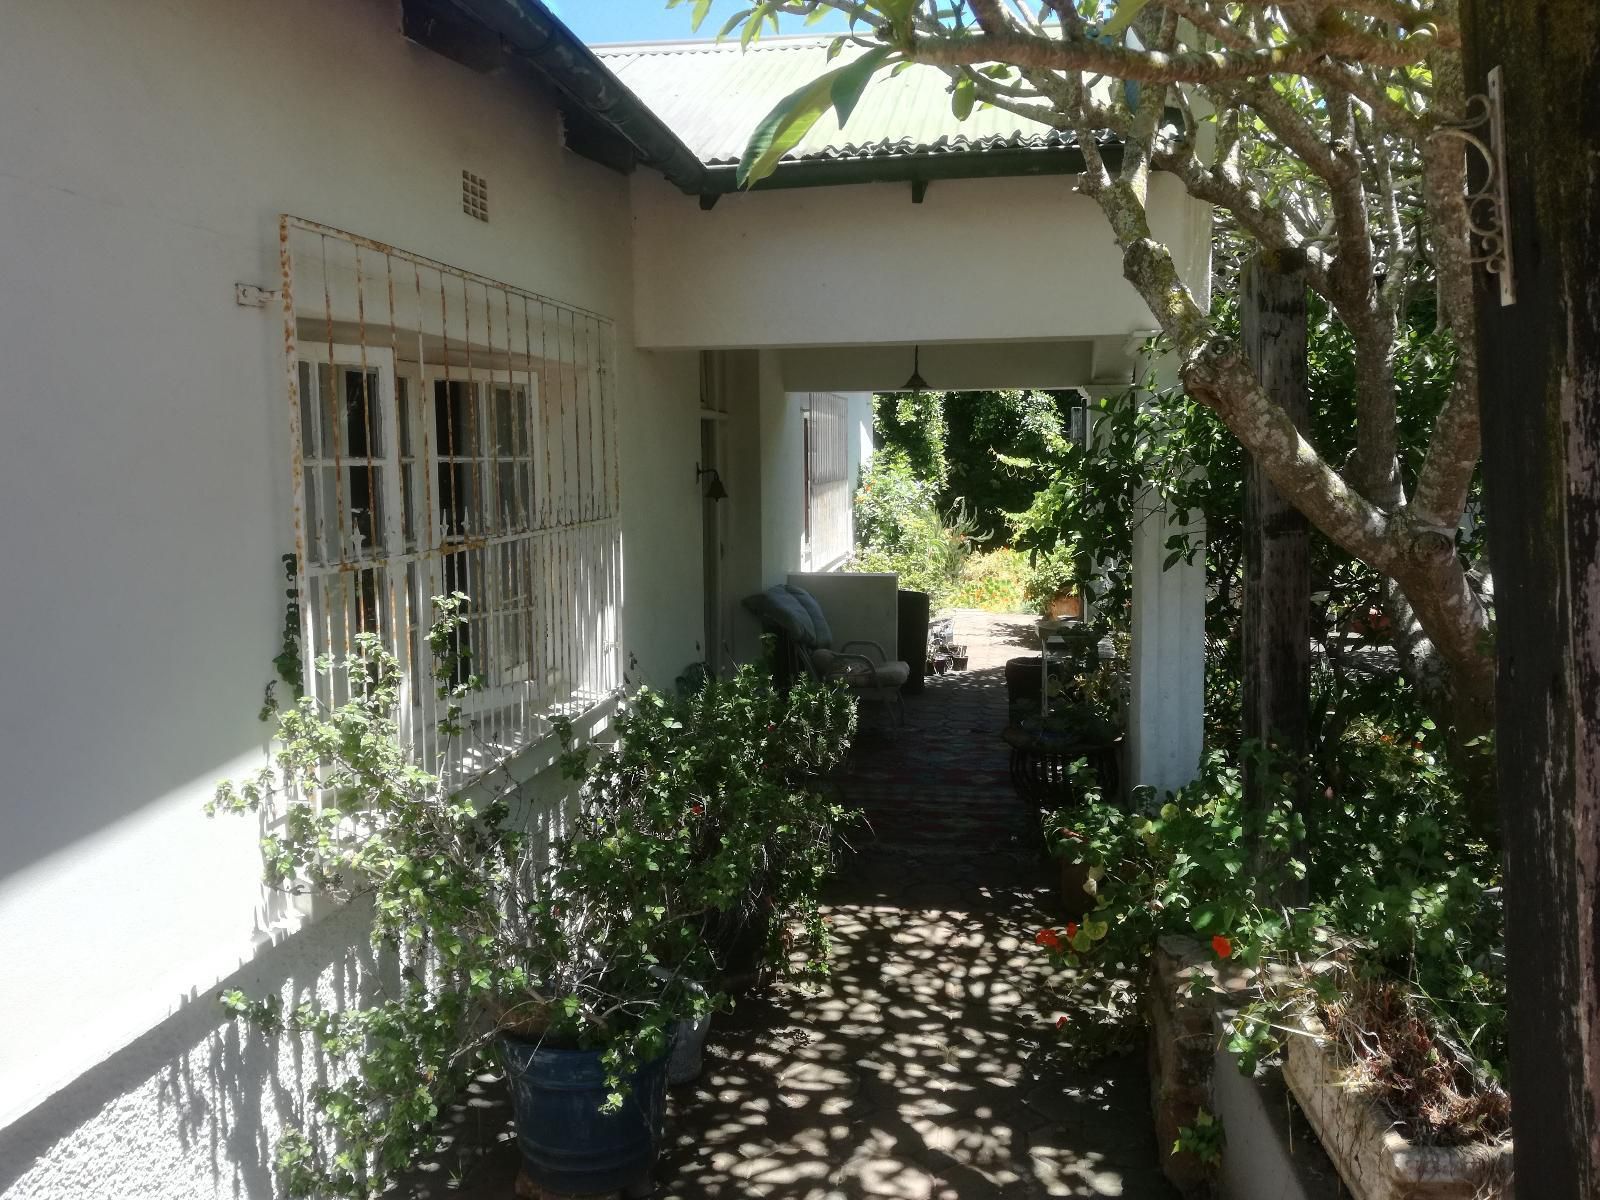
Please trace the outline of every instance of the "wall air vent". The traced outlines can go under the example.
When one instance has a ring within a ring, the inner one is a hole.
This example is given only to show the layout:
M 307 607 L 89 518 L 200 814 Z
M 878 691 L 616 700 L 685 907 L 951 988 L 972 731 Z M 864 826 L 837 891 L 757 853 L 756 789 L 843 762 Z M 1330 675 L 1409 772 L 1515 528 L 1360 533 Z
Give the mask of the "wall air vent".
M 465 169 L 462 172 L 462 204 L 463 212 L 472 217 L 484 222 L 488 222 L 487 189 L 486 180 Z

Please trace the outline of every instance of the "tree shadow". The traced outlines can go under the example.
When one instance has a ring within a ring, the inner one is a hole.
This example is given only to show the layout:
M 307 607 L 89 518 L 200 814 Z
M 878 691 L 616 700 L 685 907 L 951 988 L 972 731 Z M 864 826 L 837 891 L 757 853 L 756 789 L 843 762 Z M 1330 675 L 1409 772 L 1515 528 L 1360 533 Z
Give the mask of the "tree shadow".
M 715 1018 L 702 1077 L 673 1093 L 656 1181 L 658 1200 L 766 1197 L 821 1200 L 870 1196 L 936 1198 L 1135 1195 L 1156 1200 L 1173 1195 L 1159 1172 L 1143 1060 L 1132 1054 L 1081 1071 L 1065 1064 L 1055 1050 L 1054 1009 L 1068 978 L 1033 944 L 1033 932 L 1052 920 L 1055 901 L 1028 811 L 1011 791 L 1005 749 L 998 737 L 1005 715 L 1003 668 L 992 667 L 941 678 L 908 702 L 908 730 L 862 741 L 842 789 L 868 820 L 825 898 L 836 953 L 826 976 L 788 978 Z M 518 1169 L 501 1110 L 486 1102 L 477 1145 L 453 1144 L 448 1162 L 432 1163 L 408 1179 L 399 1194 L 414 1197 L 504 1198 Z

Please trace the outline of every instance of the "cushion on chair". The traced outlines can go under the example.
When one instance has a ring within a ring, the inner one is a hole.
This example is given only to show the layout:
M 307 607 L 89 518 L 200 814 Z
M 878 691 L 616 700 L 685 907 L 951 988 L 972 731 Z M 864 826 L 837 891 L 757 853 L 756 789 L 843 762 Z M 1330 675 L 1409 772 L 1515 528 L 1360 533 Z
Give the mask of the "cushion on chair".
M 892 661 L 870 666 L 853 657 L 847 657 L 826 649 L 816 649 L 811 656 L 816 669 L 824 678 L 841 679 L 852 687 L 900 688 L 909 679 L 910 669 L 906 662 Z
M 785 591 L 798 601 L 810 619 L 815 635 L 814 646 L 822 648 L 832 647 L 833 639 L 832 632 L 821 607 L 813 596 L 807 590 L 791 585 L 785 585 Z
M 809 615 L 796 598 L 788 593 L 782 586 L 774 586 L 761 593 L 746 597 L 742 604 L 766 623 L 772 625 L 805 648 L 817 646 L 817 633 Z

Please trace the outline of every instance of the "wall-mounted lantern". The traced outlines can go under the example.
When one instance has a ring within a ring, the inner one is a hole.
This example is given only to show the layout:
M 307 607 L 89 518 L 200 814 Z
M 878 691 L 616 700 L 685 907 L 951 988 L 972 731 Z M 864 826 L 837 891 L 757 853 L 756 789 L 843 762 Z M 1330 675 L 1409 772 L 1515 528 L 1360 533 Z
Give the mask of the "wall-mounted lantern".
M 697 464 L 696 469 L 696 480 L 698 485 L 701 476 L 710 475 L 711 479 L 704 493 L 704 497 L 715 502 L 728 498 L 728 493 L 716 468 L 712 467 L 702 467 Z

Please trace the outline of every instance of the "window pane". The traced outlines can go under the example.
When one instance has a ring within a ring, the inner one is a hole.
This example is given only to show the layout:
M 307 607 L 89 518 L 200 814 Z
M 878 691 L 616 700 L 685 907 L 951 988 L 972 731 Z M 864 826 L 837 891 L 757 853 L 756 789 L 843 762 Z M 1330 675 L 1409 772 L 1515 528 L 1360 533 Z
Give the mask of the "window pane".
M 346 500 L 349 517 L 347 528 L 349 539 L 348 553 L 353 557 L 370 557 L 384 553 L 384 511 L 381 469 L 376 467 L 356 466 L 347 469 L 349 491 Z
M 338 392 L 334 384 L 333 367 L 326 363 L 317 365 L 318 437 L 319 457 L 331 459 L 344 453 L 344 441 L 339 425 Z
M 417 544 L 414 491 L 415 463 L 407 463 L 401 466 L 400 472 L 402 495 L 402 531 L 404 544 L 407 549 L 414 549 Z
M 409 378 L 398 375 L 395 381 L 397 418 L 400 454 L 404 459 L 412 456 L 412 434 L 410 425 Z
M 316 400 L 310 363 L 302 359 L 298 364 L 298 383 L 300 414 L 301 450 L 303 458 L 316 458 L 318 454 L 317 422 L 312 418 Z
M 501 530 L 508 532 L 526 528 L 526 522 L 519 484 L 525 471 L 517 462 L 502 460 L 498 466 L 497 490 L 500 525 Z
M 480 531 L 481 523 L 477 518 L 474 500 L 475 465 L 467 463 L 440 462 L 437 468 L 437 505 L 443 536 L 453 538 L 465 537 Z
M 493 390 L 493 424 L 494 436 L 493 453 L 501 457 L 509 457 L 518 453 L 517 418 L 510 389 L 496 386 Z
M 457 380 L 450 381 L 438 380 L 434 385 L 435 449 L 439 455 L 447 457 L 472 455 L 477 450 L 477 416 L 473 413 L 475 385 Z
M 451 635 L 445 656 L 454 655 L 456 660 L 450 678 L 451 684 L 462 684 L 473 674 L 485 675 L 488 664 L 480 660 L 480 652 L 484 644 L 484 619 L 477 615 L 487 607 L 486 587 L 482 571 L 482 555 L 480 551 L 462 551 L 444 556 L 441 561 L 441 581 L 445 595 L 460 591 L 470 599 L 466 609 L 469 619 L 457 625 Z
M 378 371 L 345 368 L 344 373 L 344 387 L 346 418 L 346 454 L 353 458 L 377 458 L 383 455 L 380 393 Z
M 321 534 L 321 521 L 319 499 L 319 481 L 320 471 L 314 467 L 303 469 L 304 505 L 304 533 L 307 561 L 311 564 L 318 564 L 324 561 Z

